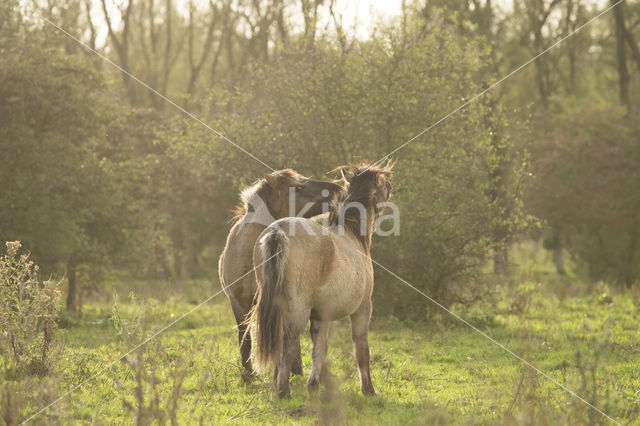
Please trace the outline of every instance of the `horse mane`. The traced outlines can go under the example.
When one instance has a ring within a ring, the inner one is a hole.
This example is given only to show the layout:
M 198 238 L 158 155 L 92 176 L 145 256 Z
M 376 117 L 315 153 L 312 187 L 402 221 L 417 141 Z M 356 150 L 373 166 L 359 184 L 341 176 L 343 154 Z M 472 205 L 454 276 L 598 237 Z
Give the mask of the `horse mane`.
M 378 184 L 378 175 L 381 174 L 385 177 L 391 173 L 393 168 L 394 163 L 388 162 L 383 165 L 359 165 L 361 166 L 349 165 L 341 166 L 333 170 L 347 170 L 346 176 L 343 171 L 344 180 L 347 186 L 347 191 L 343 192 L 340 197 L 336 208 L 332 208 L 330 212 L 329 221 L 329 225 L 337 225 L 343 206 L 352 203 L 359 203 L 365 208 L 367 215 L 367 235 L 361 235 L 360 231 L 362 218 L 359 209 L 349 208 L 344 211 L 344 226 L 346 230 L 356 236 L 366 250 L 369 248 L 372 222 L 369 216 L 375 214 L 375 201 L 374 197 Z
M 248 187 L 242 190 L 240 194 L 240 202 L 234 210 L 234 215 L 232 221 L 237 221 L 249 211 L 250 201 L 253 197 L 257 195 L 265 202 L 269 202 L 268 191 L 276 190 L 282 187 L 296 186 L 300 181 L 301 175 L 293 169 L 288 168 L 273 172 L 255 181 Z M 271 212 L 273 206 L 268 206 Z

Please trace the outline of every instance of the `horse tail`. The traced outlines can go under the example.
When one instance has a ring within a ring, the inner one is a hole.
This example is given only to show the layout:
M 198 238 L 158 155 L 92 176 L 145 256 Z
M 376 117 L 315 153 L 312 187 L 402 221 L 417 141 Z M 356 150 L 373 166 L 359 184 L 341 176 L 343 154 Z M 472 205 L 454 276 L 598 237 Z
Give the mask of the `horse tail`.
M 288 320 L 289 306 L 285 293 L 284 268 L 287 257 L 287 245 L 288 239 L 285 233 L 279 229 L 275 229 L 266 234 L 259 242 L 263 262 L 261 274 L 257 274 L 259 278 L 256 298 L 257 302 L 252 311 L 250 319 L 251 329 L 251 336 L 254 343 L 251 357 L 253 366 L 258 373 L 266 373 L 271 365 L 276 366 L 282 357 L 283 347 L 283 337 L 287 320 Z

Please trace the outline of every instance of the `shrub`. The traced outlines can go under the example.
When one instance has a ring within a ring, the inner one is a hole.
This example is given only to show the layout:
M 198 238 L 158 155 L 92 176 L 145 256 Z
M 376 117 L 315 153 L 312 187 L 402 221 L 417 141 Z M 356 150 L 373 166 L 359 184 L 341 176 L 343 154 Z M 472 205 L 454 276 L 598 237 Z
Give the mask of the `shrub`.
M 566 247 L 573 256 L 581 270 L 587 273 L 592 282 L 605 281 L 630 286 L 640 279 L 640 200 L 638 189 L 640 182 L 640 158 L 638 148 L 638 121 L 630 120 L 623 109 L 594 106 L 583 106 L 556 119 L 550 135 L 536 142 L 532 157 L 536 159 L 533 165 L 534 175 L 526 197 L 528 209 L 548 224 L 555 234 L 547 242 L 548 248 Z
M 159 318 L 159 309 L 156 301 L 152 299 L 145 301 L 139 302 L 134 293 L 129 294 L 130 307 L 132 311 L 130 316 L 123 314 L 118 295 L 114 292 L 114 302 L 112 309 L 111 322 L 117 334 L 127 348 L 144 343 L 128 356 L 121 359 L 127 370 L 126 378 L 133 377 L 133 382 L 124 378 L 121 382 L 115 378 L 116 389 L 122 388 L 127 395 L 122 398 L 123 408 L 135 415 L 136 424 L 140 425 L 159 424 L 177 424 L 178 405 L 182 395 L 182 387 L 187 371 L 186 364 L 181 357 L 168 361 L 159 338 L 146 341 Z M 172 368 L 167 370 L 165 363 L 172 363 Z
M 58 314 L 60 293 L 56 283 L 50 280 L 42 282 L 38 280 L 38 266 L 31 261 L 28 254 L 18 254 L 21 244 L 16 241 L 6 243 L 7 252 L 0 262 L 0 323 L 2 330 L 0 337 L 0 345 L 11 354 L 12 360 L 17 370 L 31 374 L 44 375 L 48 370 L 48 357 L 56 327 L 56 319 Z
M 187 371 L 180 362 L 172 368 L 164 375 L 159 372 L 158 360 L 154 358 L 153 353 L 148 347 L 144 346 L 136 351 L 135 358 L 126 357 L 122 360 L 135 379 L 135 385 L 126 385 L 128 393 L 132 398 L 123 397 L 122 402 L 125 409 L 135 414 L 136 425 L 162 424 L 169 423 L 173 425 L 177 424 L 178 405 L 182 395 L 182 387 Z
M 270 164 L 294 167 L 304 173 L 318 176 L 340 164 L 377 160 L 440 119 L 481 89 L 473 83 L 488 55 L 477 40 L 462 40 L 443 16 L 438 15 L 426 20 L 418 17 L 396 27 L 380 27 L 370 40 L 355 43 L 350 50 L 336 51 L 329 40 L 318 40 L 313 51 L 294 45 L 280 53 L 277 60 L 264 67 L 257 65 L 252 85 L 235 97 L 228 116 L 220 120 L 233 124 L 229 131 L 252 147 L 252 151 Z M 483 98 L 440 123 L 395 154 L 393 202 L 397 204 L 401 213 L 400 236 L 377 239 L 373 245 L 373 257 L 446 305 L 459 300 L 464 288 L 475 282 L 488 253 L 500 251 L 524 221 L 518 189 L 523 172 L 522 158 L 513 145 L 504 115 L 491 99 Z M 396 316 L 422 315 L 429 303 L 382 271 L 380 277 L 391 285 L 377 285 L 374 295 L 383 309 Z M 254 175 L 258 173 L 238 169 L 236 175 Z M 232 152 L 224 164 L 235 164 Z M 382 224 L 388 231 L 390 222 Z

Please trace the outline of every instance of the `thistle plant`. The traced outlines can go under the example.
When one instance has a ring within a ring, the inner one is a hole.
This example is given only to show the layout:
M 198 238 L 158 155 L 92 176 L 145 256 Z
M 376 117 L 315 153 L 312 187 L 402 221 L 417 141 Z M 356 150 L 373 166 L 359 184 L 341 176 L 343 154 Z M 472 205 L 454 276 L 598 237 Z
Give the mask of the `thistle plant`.
M 58 315 L 60 292 L 57 283 L 51 280 L 39 281 L 38 276 L 39 267 L 29 258 L 29 254 L 19 254 L 21 246 L 20 242 L 6 242 L 7 252 L 0 260 L 0 347 L 10 354 L 13 366 L 17 370 L 28 374 L 45 375 L 48 370 L 48 357 L 56 328 L 56 319 Z

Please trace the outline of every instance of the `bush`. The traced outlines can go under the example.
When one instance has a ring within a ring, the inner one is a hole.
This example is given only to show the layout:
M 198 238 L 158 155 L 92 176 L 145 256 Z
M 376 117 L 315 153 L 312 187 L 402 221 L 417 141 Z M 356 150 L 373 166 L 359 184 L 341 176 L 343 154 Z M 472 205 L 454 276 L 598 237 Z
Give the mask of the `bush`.
M 526 199 L 531 212 L 543 219 L 555 233 L 547 242 L 547 247 L 565 246 L 576 259 L 581 270 L 586 271 L 592 282 L 604 281 L 630 285 L 640 280 L 640 197 L 638 191 L 640 184 L 640 157 L 638 149 L 638 120 L 630 120 L 623 109 L 588 105 L 578 108 L 556 119 L 551 134 L 536 142 L 534 154 L 534 177 Z
M 134 293 L 129 294 L 131 315 L 123 315 L 118 295 L 114 291 L 114 302 L 110 319 L 117 335 L 122 341 L 127 349 L 133 346 L 138 348 L 121 360 L 127 371 L 127 377 L 132 376 L 135 382 L 114 379 L 117 388 L 123 388 L 129 396 L 122 398 L 123 408 L 134 414 L 137 425 L 162 424 L 177 424 L 178 405 L 183 394 L 182 387 L 187 371 L 186 363 L 180 355 L 169 361 L 169 356 L 163 349 L 160 337 L 146 341 L 160 318 L 160 307 L 154 299 L 139 302 Z M 169 370 L 164 366 L 167 362 L 173 365 Z
M 20 242 L 6 242 L 7 251 L 0 263 L 0 324 L 3 330 L 0 336 L 0 344 L 6 352 L 11 354 L 14 365 L 18 372 L 25 372 L 29 374 L 44 375 L 48 370 L 49 354 L 56 329 L 56 319 L 58 315 L 60 292 L 56 283 L 50 280 L 42 282 L 38 280 L 38 266 L 29 260 L 29 254 L 17 255 L 21 246 Z
M 22 424 L 34 413 L 34 409 L 41 406 L 44 401 L 52 401 L 58 397 L 62 390 L 58 387 L 54 375 L 45 378 L 35 377 L 31 377 L 23 378 L 18 381 L 8 381 L 4 383 L 0 383 L 0 419 L 8 426 L 14 426 Z M 64 404 L 54 404 L 46 410 L 38 415 L 33 421 L 36 424 L 63 424 L 62 419 Z
M 229 131 L 252 148 L 252 152 L 274 166 L 285 165 L 299 169 L 302 173 L 319 176 L 341 164 L 377 160 L 457 107 L 472 95 L 483 90 L 474 84 L 488 53 L 477 40 L 462 39 L 441 14 L 427 20 L 416 17 L 401 25 L 379 29 L 370 40 L 354 43 L 350 49 L 335 49 L 330 39 L 318 40 L 312 50 L 292 44 L 269 65 L 256 65 L 251 86 L 241 91 L 227 107 L 229 114 L 219 121 L 233 124 Z M 397 153 L 392 201 L 400 207 L 400 235 L 376 239 L 373 244 L 373 258 L 446 304 L 460 299 L 461 291 L 454 288 L 455 283 L 467 285 L 477 275 L 487 253 L 499 251 L 518 227 L 520 207 L 516 190 L 521 176 L 522 162 L 516 160 L 503 115 L 486 97 L 473 103 L 429 131 Z M 411 313 L 422 316 L 428 303 L 381 270 L 374 297 L 379 298 L 382 308 L 404 317 Z M 258 173 L 239 169 L 236 175 L 254 175 Z M 235 150 L 225 163 L 234 164 Z M 246 167 L 256 167 L 257 163 L 245 161 Z
M 135 351 L 135 357 L 128 357 L 121 360 L 135 379 L 135 385 L 126 385 L 129 395 L 133 398 L 123 397 L 122 402 L 125 409 L 135 414 L 136 424 L 141 425 L 159 424 L 163 425 L 169 423 L 173 426 L 177 424 L 178 405 L 183 393 L 182 387 L 187 371 L 182 365 L 183 359 L 178 360 L 174 366 L 163 374 L 159 365 L 159 361 L 150 348 L 144 346 Z M 160 351 L 159 346 L 155 350 Z

